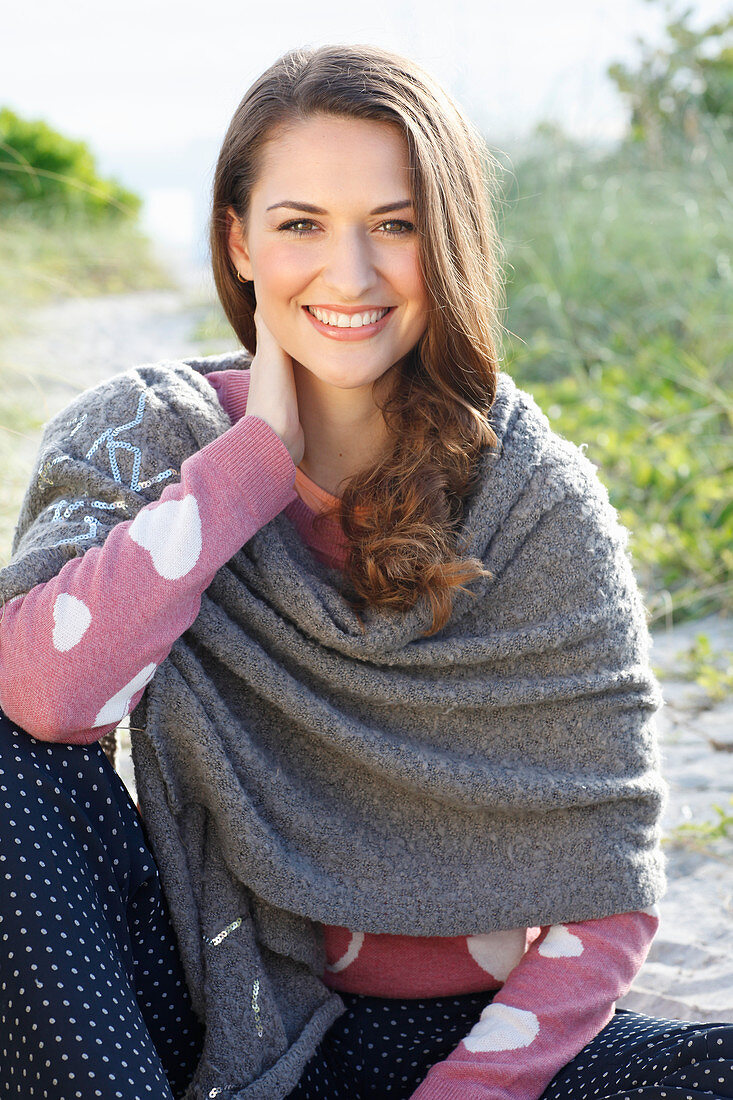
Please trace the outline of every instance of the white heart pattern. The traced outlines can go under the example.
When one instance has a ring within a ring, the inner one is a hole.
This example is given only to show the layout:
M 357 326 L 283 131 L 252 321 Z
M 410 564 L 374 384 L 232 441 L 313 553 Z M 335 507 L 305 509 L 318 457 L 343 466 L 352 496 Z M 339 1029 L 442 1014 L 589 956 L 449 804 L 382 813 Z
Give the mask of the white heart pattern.
M 494 1052 L 520 1049 L 529 1046 L 539 1032 L 539 1020 L 534 1013 L 503 1004 L 492 1003 L 483 1010 L 479 1019 L 467 1036 L 462 1041 L 470 1052 Z
M 162 578 L 172 580 L 180 579 L 192 570 L 198 560 L 202 547 L 202 536 L 200 515 L 196 499 L 191 493 L 180 500 L 166 500 L 150 510 L 144 509 L 136 516 L 129 529 L 130 538 L 150 553 L 154 567 Z
M 576 935 L 570 932 L 564 924 L 558 924 L 551 927 L 545 938 L 538 948 L 538 953 L 543 956 L 552 958 L 573 957 L 581 955 L 584 949 L 581 939 Z
M 333 973 L 337 973 L 345 969 L 355 961 L 358 956 L 364 941 L 365 935 L 363 932 L 354 932 L 347 948 L 343 955 L 334 964 L 327 964 L 325 969 Z
M 133 696 L 151 680 L 158 665 L 153 663 L 146 666 L 114 695 L 102 708 L 98 714 L 92 728 L 121 721 L 130 711 Z
M 521 929 L 495 931 L 491 933 L 468 936 L 466 940 L 468 951 L 479 966 L 498 981 L 504 981 L 523 955 L 526 948 L 526 930 Z
M 68 593 L 60 593 L 55 601 L 53 608 L 54 627 L 52 637 L 54 648 L 60 652 L 66 652 L 72 648 L 79 642 L 91 623 L 92 618 L 91 611 L 83 601 Z

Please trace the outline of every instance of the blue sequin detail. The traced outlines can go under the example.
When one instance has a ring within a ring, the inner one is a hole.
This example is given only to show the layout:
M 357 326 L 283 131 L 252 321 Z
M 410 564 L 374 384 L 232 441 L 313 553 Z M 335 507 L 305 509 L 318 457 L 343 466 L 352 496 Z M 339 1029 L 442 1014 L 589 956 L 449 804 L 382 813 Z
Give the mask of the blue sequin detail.
M 125 440 L 117 439 L 119 434 L 135 428 L 142 422 L 146 401 L 146 392 L 140 394 L 135 418 L 117 427 L 106 429 L 94 442 L 84 456 L 89 460 L 102 445 L 106 445 L 112 475 L 117 483 L 124 484 L 116 454 L 117 450 L 129 451 L 133 456 L 133 466 L 129 487 L 133 492 L 145 489 L 174 475 L 176 471 L 171 467 L 144 481 L 139 480 L 142 455 L 140 448 Z M 99 500 L 88 501 L 83 499 L 69 501 L 64 499 L 55 504 L 52 522 L 60 522 L 62 518 L 67 519 L 76 511 L 84 507 L 113 511 L 125 505 L 123 501 L 112 503 Z M 96 537 L 101 520 L 87 513 L 82 519 L 87 528 L 86 533 L 72 536 L 59 541 L 51 548 L 91 540 Z M 39 475 L 42 479 L 47 469 L 59 462 L 72 460 L 69 455 L 60 455 L 45 464 Z M 70 438 L 80 429 L 88 417 L 87 412 L 76 420 Z
M 73 437 L 76 433 L 82 426 L 88 417 L 88 413 L 84 413 L 83 415 L 78 418 L 75 422 L 75 426 L 71 432 L 69 438 Z
M 67 518 L 75 511 L 84 506 L 94 507 L 112 511 L 119 507 L 124 507 L 123 502 L 116 503 L 111 503 L 97 500 L 89 501 L 81 499 L 71 502 L 63 499 L 54 506 L 53 522 L 58 522 L 62 517 Z
M 112 474 L 116 482 L 122 483 L 122 477 L 118 465 L 116 452 L 120 449 L 130 451 L 133 455 L 133 468 L 129 488 L 134 491 L 146 488 L 171 476 L 176 472 L 172 469 L 166 470 L 143 482 L 139 482 L 139 477 L 142 455 L 140 448 L 126 441 L 117 438 L 118 434 L 129 430 L 139 425 L 142 421 L 146 400 L 146 394 L 143 390 L 140 396 L 137 411 L 134 419 L 126 423 L 113 428 L 106 429 L 95 441 L 85 455 L 87 459 L 91 458 L 102 444 L 106 444 Z
M 113 511 L 120 507 L 124 507 L 124 502 L 111 503 L 98 500 L 89 501 L 81 499 L 70 502 L 62 498 L 54 507 L 52 522 L 58 522 L 69 517 L 80 508 L 90 507 Z M 55 547 L 92 539 L 96 536 L 100 521 L 91 515 L 86 515 L 82 518 L 88 529 L 84 535 L 77 535 L 61 540 L 53 545 Z

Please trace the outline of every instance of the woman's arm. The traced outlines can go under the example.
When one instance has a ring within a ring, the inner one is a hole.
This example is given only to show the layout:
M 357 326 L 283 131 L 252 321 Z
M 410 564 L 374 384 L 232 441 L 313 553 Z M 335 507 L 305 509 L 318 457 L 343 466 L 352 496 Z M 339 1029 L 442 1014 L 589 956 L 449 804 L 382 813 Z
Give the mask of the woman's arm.
M 0 705 L 10 719 L 39 739 L 88 744 L 112 729 L 138 703 L 145 686 L 178 637 L 190 626 L 198 614 L 202 594 L 217 572 L 249 538 L 295 498 L 295 465 L 284 443 L 267 422 L 256 416 L 243 416 L 244 404 L 230 418 L 238 420 L 228 431 L 182 462 L 180 483 L 167 486 L 159 499 L 143 508 L 134 519 L 114 525 L 103 545 L 67 562 L 56 577 L 7 602 L 0 626 Z M 246 401 L 246 388 L 229 387 L 235 402 Z
M 645 960 L 658 926 L 658 914 L 654 908 L 570 924 L 544 927 L 473 1028 L 448 1058 L 434 1065 L 410 1100 L 538 1100 L 553 1077 L 587 1045 L 613 1017 L 616 1001 L 627 992 Z

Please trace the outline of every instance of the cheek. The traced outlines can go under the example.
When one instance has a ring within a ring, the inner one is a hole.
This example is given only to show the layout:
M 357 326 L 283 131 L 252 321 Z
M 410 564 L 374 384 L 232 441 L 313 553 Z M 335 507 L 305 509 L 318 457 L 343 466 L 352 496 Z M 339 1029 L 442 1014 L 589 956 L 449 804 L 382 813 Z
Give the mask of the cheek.
M 275 244 L 261 248 L 253 260 L 253 271 L 255 279 L 255 288 L 258 295 L 258 303 L 264 305 L 266 297 L 273 308 L 284 305 L 293 295 L 298 293 L 308 278 L 303 250 L 293 249 L 284 244 Z
M 427 310 L 427 293 L 422 274 L 419 258 L 416 252 L 405 257 L 403 262 L 400 266 L 399 276 L 402 293 L 419 309 Z

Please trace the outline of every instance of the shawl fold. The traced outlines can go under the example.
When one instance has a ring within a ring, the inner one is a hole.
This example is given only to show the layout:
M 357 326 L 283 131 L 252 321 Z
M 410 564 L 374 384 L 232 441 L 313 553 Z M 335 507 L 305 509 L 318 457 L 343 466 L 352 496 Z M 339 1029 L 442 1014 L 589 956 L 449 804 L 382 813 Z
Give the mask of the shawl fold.
M 451 936 L 584 920 L 651 906 L 665 893 L 659 824 L 664 798 L 654 717 L 662 698 L 649 664 L 649 634 L 622 527 L 593 465 L 578 447 L 556 434 L 533 399 L 502 372 L 490 417 L 499 445 L 480 453 L 478 486 L 465 505 L 461 531 L 466 551 L 492 571 L 457 593 L 448 624 L 430 638 L 431 609 L 426 598 L 399 616 L 368 607 L 357 616 L 348 603 L 348 580 L 312 556 L 284 510 L 256 533 L 216 575 L 203 597 L 199 615 L 160 665 L 132 717 L 132 752 L 140 806 L 166 894 L 195 1011 L 206 1026 L 205 1049 L 185 1100 L 277 1100 L 286 1096 L 344 1002 L 323 983 L 323 923 L 374 933 Z M 250 358 L 245 352 L 137 366 L 82 394 L 47 424 L 16 529 L 11 562 L 0 574 L 3 602 L 56 575 L 70 557 L 102 544 L 112 527 L 158 497 L 186 458 L 222 433 L 230 423 L 205 375 L 212 370 L 247 368 Z

